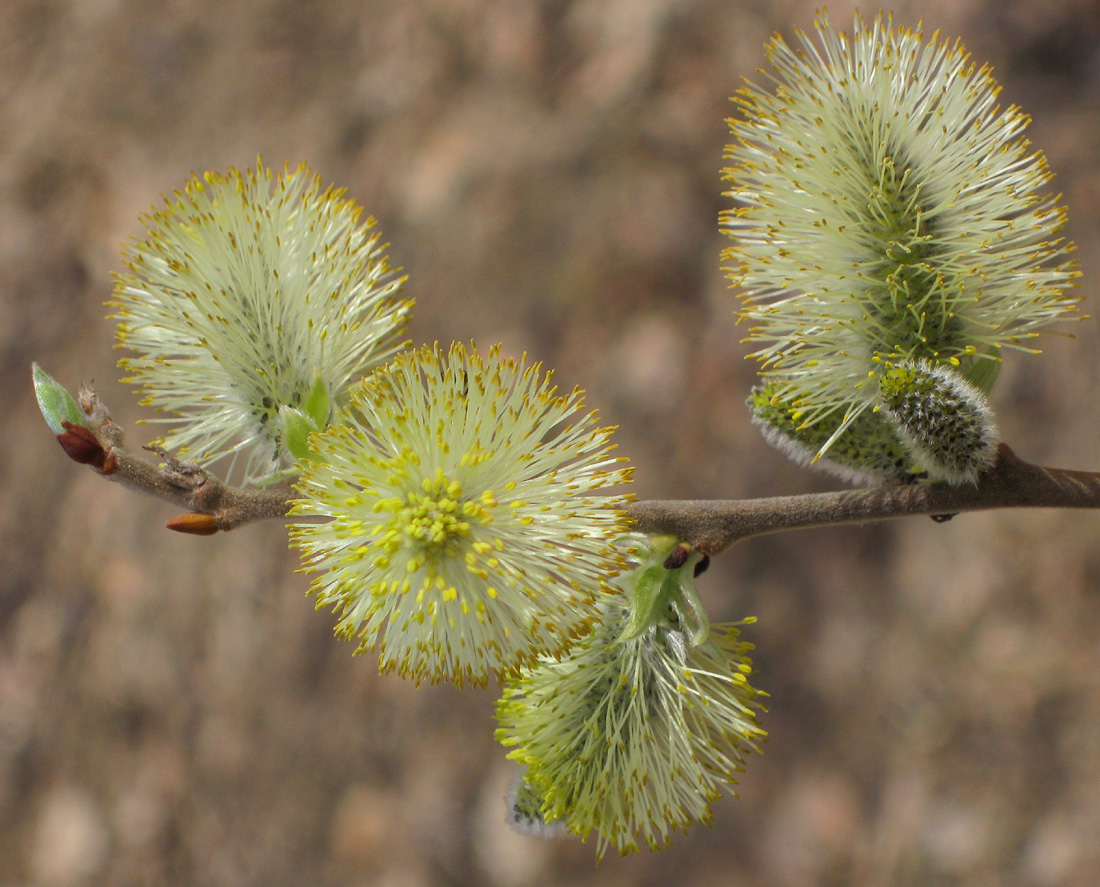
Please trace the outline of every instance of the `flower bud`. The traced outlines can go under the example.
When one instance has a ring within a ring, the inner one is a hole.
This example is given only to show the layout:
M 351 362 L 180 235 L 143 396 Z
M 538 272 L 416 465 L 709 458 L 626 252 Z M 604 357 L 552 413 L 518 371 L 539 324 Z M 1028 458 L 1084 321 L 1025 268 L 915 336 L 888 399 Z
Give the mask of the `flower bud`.
M 882 416 L 870 410 L 864 410 L 844 427 L 836 414 L 831 414 L 810 422 L 802 420 L 800 413 L 775 393 L 777 385 L 766 383 L 754 388 L 747 401 L 754 423 L 768 442 L 799 464 L 819 469 L 854 484 L 870 485 L 886 481 L 911 482 L 920 474 L 891 424 Z
M 983 394 L 951 368 L 920 361 L 890 366 L 880 377 L 881 411 L 895 427 L 899 437 L 912 459 L 924 469 L 930 479 L 945 481 L 954 485 L 976 482 L 980 474 L 994 464 L 1000 437 L 990 408 Z

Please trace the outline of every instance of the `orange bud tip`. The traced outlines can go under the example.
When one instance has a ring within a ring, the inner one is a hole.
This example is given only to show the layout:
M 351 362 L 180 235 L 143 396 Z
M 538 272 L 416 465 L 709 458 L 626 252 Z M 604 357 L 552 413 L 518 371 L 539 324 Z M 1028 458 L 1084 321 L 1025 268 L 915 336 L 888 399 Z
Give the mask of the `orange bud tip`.
M 194 513 L 189 513 L 176 516 L 167 522 L 166 527 L 171 530 L 192 535 L 207 536 L 216 534 L 220 529 L 216 517 L 208 514 Z
M 69 457 L 80 464 L 87 464 L 99 469 L 103 468 L 107 459 L 107 453 L 89 428 L 64 420 L 61 425 L 65 430 L 57 436 L 57 440 Z

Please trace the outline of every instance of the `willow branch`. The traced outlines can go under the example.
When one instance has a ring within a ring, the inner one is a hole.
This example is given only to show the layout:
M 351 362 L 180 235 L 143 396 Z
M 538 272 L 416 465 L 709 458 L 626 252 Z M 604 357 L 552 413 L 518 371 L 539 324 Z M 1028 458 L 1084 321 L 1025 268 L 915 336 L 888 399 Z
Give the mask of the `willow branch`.
M 169 521 L 168 528 L 197 535 L 209 535 L 257 520 L 285 517 L 295 491 L 285 488 L 253 489 L 230 486 L 198 465 L 181 461 L 157 448 L 147 448 L 163 460 L 158 462 L 125 446 L 122 428 L 112 420 L 107 409 L 93 389 L 86 385 L 79 392 L 78 401 L 89 420 L 89 428 L 66 423 L 66 432 L 59 436 L 59 441 L 71 457 L 90 466 L 103 476 L 126 487 L 154 496 L 184 509 L 187 513 Z
M 1017 507 L 1100 508 L 1100 474 L 1042 467 L 1020 460 L 1008 446 L 1001 444 L 995 465 L 983 474 L 976 485 L 916 484 L 746 500 L 651 500 L 631 503 L 627 509 L 638 532 L 677 536 L 705 554 L 716 555 L 740 540 L 763 534 L 796 529 L 876 521 L 916 515 L 949 516 L 963 512 Z M 89 428 L 68 424 L 59 441 L 73 459 L 87 464 L 112 481 L 176 505 L 187 512 L 167 522 L 171 529 L 205 536 L 261 519 L 283 519 L 296 493 L 288 488 L 254 489 L 230 486 L 200 466 L 178 460 L 161 450 L 152 448 L 159 461 L 125 447 L 122 428 L 114 422 L 96 392 L 84 385 L 77 398 L 89 421 Z
M 865 489 L 746 500 L 649 500 L 631 504 L 629 511 L 639 532 L 673 535 L 692 543 L 698 551 L 713 555 L 746 538 L 786 530 L 868 522 L 917 515 L 950 517 L 957 513 L 1015 507 L 1100 508 L 1100 473 L 1040 467 L 1020 459 L 1007 445 L 999 445 L 997 463 L 980 477 L 976 485 L 951 486 L 945 483 L 913 484 Z

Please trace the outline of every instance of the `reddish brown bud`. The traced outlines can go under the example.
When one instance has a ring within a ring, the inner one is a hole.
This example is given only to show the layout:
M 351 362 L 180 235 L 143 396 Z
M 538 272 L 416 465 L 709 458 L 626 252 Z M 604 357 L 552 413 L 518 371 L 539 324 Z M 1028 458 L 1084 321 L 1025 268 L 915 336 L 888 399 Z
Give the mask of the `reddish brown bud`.
M 192 535 L 207 536 L 216 534 L 220 529 L 216 517 L 212 515 L 199 513 L 187 513 L 175 517 L 167 522 L 166 527 L 171 530 Z
M 57 436 L 57 440 L 70 458 L 78 463 L 91 465 L 99 469 L 103 469 L 107 456 L 106 451 L 89 428 L 64 420 L 61 425 L 65 430 Z
M 691 553 L 691 547 L 684 543 L 679 543 L 667 557 L 663 563 L 663 567 L 668 570 L 674 570 L 683 567 L 686 563 Z

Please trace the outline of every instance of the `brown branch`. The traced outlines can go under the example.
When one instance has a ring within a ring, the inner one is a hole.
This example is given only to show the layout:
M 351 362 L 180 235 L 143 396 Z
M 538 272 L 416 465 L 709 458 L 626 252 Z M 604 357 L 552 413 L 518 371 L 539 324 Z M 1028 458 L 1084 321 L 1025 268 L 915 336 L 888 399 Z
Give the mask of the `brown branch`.
M 748 537 L 786 530 L 857 523 L 917 515 L 949 516 L 962 512 L 1015 507 L 1100 508 L 1100 474 L 1036 466 L 1018 458 L 1008 446 L 1001 443 L 996 464 L 981 476 L 977 485 L 952 486 L 945 483 L 911 484 L 898 486 L 746 500 L 652 500 L 633 503 L 628 509 L 639 532 L 673 535 L 693 543 L 697 550 L 713 555 Z
M 977 485 L 952 486 L 944 483 L 915 484 L 748 500 L 654 500 L 631 503 L 627 509 L 638 532 L 676 536 L 708 555 L 715 555 L 744 538 L 785 530 L 874 521 L 915 515 L 948 516 L 962 512 L 1014 507 L 1100 508 L 1100 474 L 1040 467 L 1019 459 L 1008 446 L 1001 444 L 996 464 L 981 476 Z M 254 489 L 231 487 L 196 464 L 182 462 L 161 450 L 153 449 L 162 461 L 158 462 L 124 447 L 122 431 L 93 390 L 85 385 L 79 393 L 79 403 L 89 419 L 90 429 L 67 423 L 59 441 L 73 460 L 88 464 L 107 478 L 179 506 L 188 512 L 168 522 L 170 529 L 206 536 L 256 520 L 284 518 L 296 493 L 288 488 Z
M 295 494 L 288 488 L 256 489 L 232 487 L 194 463 L 183 462 L 156 448 L 149 448 L 164 460 L 158 463 L 124 446 L 122 428 L 112 420 L 106 408 L 94 390 L 85 384 L 80 390 L 78 400 L 89 420 L 90 429 L 65 423 L 66 431 L 58 437 L 63 447 L 74 459 L 88 464 L 100 474 L 127 487 L 156 497 L 185 509 L 188 513 L 167 523 L 170 529 L 197 535 L 209 535 L 257 520 L 284 517 Z

